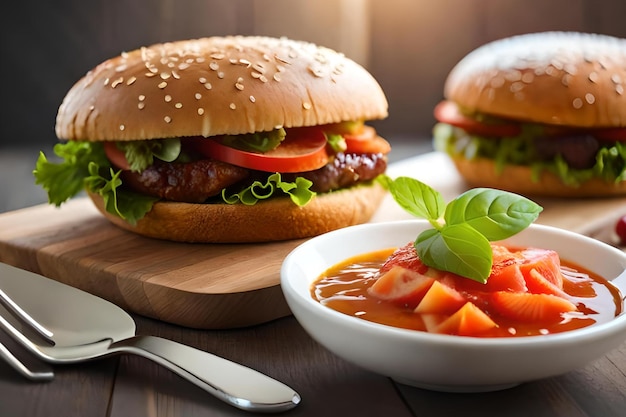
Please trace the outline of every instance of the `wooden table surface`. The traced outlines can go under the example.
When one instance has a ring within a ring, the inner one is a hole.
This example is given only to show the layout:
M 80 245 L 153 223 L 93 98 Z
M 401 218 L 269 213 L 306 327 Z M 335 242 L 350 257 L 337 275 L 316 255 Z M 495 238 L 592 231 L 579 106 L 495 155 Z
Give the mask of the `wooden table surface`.
M 561 376 L 525 384 L 506 390 L 491 393 L 463 394 L 433 392 L 398 384 L 387 378 L 361 369 L 335 356 L 311 339 L 292 316 L 251 327 L 231 330 L 195 330 L 134 315 L 137 325 L 137 333 L 168 338 L 221 356 L 254 368 L 278 379 L 293 387 L 302 397 L 302 403 L 284 415 L 293 416 L 438 416 L 615 417 L 626 417 L 626 343 L 602 358 L 582 368 Z M 5 363 L 0 362 L 0 416 L 23 417 L 169 416 L 242 416 L 251 414 L 226 405 L 178 376 L 143 358 L 124 355 L 81 364 L 54 366 L 55 380 L 47 382 L 32 382 L 23 378 Z M 5 334 L 0 333 L 0 340 L 8 342 Z

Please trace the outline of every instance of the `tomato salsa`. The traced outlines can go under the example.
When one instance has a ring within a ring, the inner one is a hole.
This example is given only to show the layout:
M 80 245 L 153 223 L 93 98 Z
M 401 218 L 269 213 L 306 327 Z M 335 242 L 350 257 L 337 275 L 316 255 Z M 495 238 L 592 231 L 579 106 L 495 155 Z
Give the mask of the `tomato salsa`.
M 486 284 L 426 266 L 420 261 L 412 242 L 403 247 L 387 249 L 350 258 L 326 271 L 311 287 L 311 296 L 322 304 L 343 313 L 369 321 L 396 327 L 436 333 L 481 337 L 516 337 L 558 333 L 608 321 L 623 311 L 620 291 L 607 280 L 568 261 L 563 261 L 555 251 L 535 248 L 514 248 L 493 244 L 493 268 Z

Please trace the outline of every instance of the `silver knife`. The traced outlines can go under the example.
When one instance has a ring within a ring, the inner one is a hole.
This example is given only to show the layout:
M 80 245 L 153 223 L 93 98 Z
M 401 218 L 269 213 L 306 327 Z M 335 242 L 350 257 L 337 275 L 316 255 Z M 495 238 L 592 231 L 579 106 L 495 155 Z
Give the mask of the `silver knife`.
M 83 291 L 37 274 L 0 263 L 0 290 L 18 309 L 6 309 L 0 305 L 0 325 L 34 354 L 51 363 L 73 363 L 119 353 L 131 353 L 146 357 L 166 367 L 220 399 L 240 409 L 251 411 L 276 412 L 288 410 L 296 406 L 301 400 L 298 393 L 283 383 L 252 369 L 200 350 L 170 340 L 152 336 L 135 336 L 135 324 L 131 316 L 119 307 L 103 299 Z M 36 332 L 31 331 L 31 326 L 16 318 L 20 309 L 41 327 Z M 41 337 L 43 330 L 47 337 Z

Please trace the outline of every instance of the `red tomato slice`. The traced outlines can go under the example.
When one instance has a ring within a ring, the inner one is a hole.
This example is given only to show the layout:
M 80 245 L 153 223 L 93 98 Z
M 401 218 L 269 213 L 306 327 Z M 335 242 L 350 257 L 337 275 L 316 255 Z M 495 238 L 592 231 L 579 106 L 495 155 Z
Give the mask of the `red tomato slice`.
M 363 126 L 363 129 L 358 133 L 348 133 L 343 135 L 346 142 L 346 152 L 350 153 L 365 154 L 370 154 L 379 153 L 386 154 L 391 151 L 391 146 L 385 139 L 377 135 L 376 130 L 370 126 Z
M 107 157 L 113 166 L 119 169 L 124 170 L 130 170 L 130 166 L 127 161 L 125 157 L 124 152 L 119 149 L 114 142 L 104 142 L 103 144 L 105 153 Z
M 207 156 L 235 165 L 256 170 L 270 172 L 302 172 L 314 170 L 322 167 L 328 163 L 328 155 L 326 151 L 327 140 L 320 128 L 295 128 L 289 130 L 286 138 L 277 148 L 265 153 L 257 153 L 240 150 L 224 145 L 216 138 L 195 140 L 194 145 L 198 151 Z
M 483 136 L 493 136 L 497 137 L 510 136 L 518 136 L 521 132 L 521 127 L 515 123 L 487 124 L 476 120 L 461 113 L 456 105 L 450 101 L 442 101 L 434 108 L 434 115 L 437 120 L 463 129 L 468 132 Z

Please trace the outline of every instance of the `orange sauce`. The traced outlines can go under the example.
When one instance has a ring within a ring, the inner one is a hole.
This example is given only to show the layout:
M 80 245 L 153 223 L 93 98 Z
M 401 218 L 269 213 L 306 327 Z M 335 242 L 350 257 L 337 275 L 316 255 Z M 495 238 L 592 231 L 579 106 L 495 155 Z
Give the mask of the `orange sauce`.
M 350 258 L 330 268 L 311 286 L 311 296 L 324 305 L 345 314 L 366 320 L 395 327 L 423 331 L 427 331 L 419 313 L 413 311 L 414 307 L 398 304 L 391 301 L 381 300 L 369 294 L 367 289 L 376 281 L 378 270 L 396 248 L 391 248 L 361 255 Z M 561 266 L 564 277 L 563 290 L 570 296 L 570 300 L 576 305 L 577 311 L 565 313 L 560 321 L 547 323 L 514 321 L 503 317 L 491 316 L 498 326 L 480 335 L 482 337 L 506 337 L 539 335 L 563 332 L 588 326 L 597 323 L 607 322 L 622 312 L 622 297 L 619 290 L 607 280 L 571 262 L 561 260 Z

